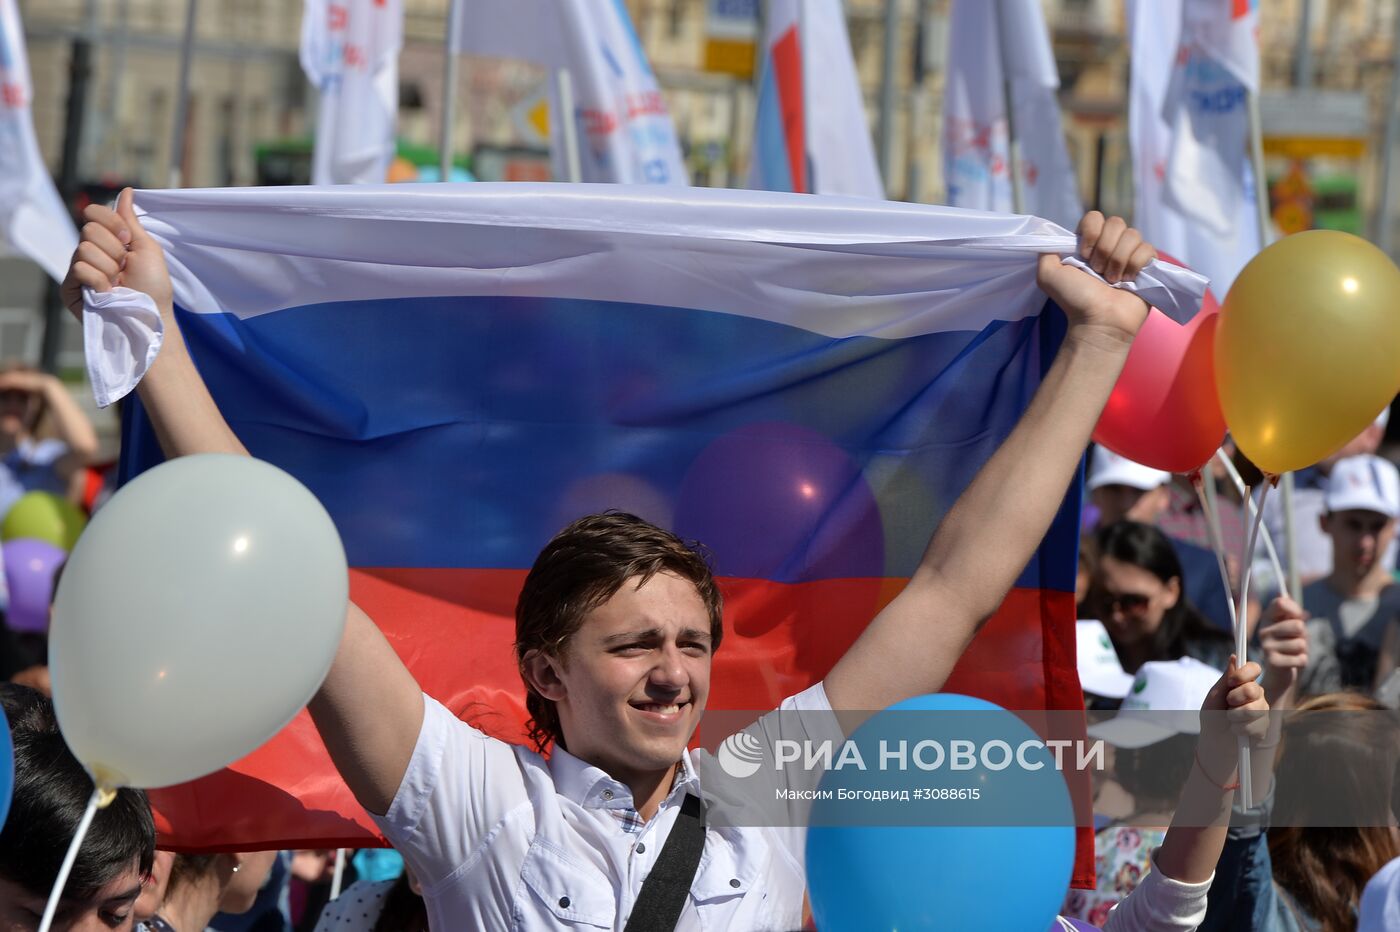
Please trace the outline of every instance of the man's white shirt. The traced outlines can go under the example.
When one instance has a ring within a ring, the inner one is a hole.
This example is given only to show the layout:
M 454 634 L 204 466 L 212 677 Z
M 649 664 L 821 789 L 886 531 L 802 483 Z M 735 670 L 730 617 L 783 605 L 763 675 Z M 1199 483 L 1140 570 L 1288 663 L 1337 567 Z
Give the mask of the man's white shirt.
M 443 705 L 425 695 L 425 716 L 410 764 L 388 812 L 375 820 L 421 882 L 432 929 L 623 929 L 645 879 L 659 857 L 687 792 L 702 796 L 702 781 L 713 788 L 726 778 L 707 751 L 685 752 L 683 767 L 657 814 L 644 824 L 637 819 L 628 787 L 558 747 L 549 758 L 490 737 L 454 717 Z M 799 815 L 783 826 L 739 827 L 709 824 L 701 859 L 676 930 L 792 930 L 800 927 L 805 886 L 804 853 L 806 830 Z M 840 738 L 840 731 L 821 683 L 791 697 L 749 729 L 768 748 L 780 729 L 785 737 Z M 816 714 L 781 717 L 790 711 Z

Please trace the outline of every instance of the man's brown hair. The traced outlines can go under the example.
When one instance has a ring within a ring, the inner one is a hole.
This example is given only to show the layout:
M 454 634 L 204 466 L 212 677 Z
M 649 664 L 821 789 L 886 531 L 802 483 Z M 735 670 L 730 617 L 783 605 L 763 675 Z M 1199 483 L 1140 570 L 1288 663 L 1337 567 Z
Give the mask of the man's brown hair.
M 611 511 L 580 518 L 559 532 L 538 555 L 527 577 L 516 605 L 516 656 L 526 687 L 529 737 L 542 754 L 551 742 L 566 747 L 555 703 L 536 693 L 525 674 L 525 659 L 531 651 L 540 651 L 563 662 L 569 643 L 588 613 L 612 597 L 627 581 L 636 577 L 638 586 L 659 572 L 670 572 L 693 583 L 705 606 L 710 620 L 711 650 L 718 649 L 722 635 L 722 599 L 708 562 L 696 546 L 630 513 Z

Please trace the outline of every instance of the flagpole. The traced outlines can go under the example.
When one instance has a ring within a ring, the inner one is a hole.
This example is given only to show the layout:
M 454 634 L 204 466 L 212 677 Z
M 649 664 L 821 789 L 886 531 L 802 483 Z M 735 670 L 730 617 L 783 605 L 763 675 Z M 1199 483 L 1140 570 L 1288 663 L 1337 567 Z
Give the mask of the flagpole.
M 169 188 L 181 188 L 183 183 L 183 164 L 186 147 L 190 86 L 190 75 L 196 24 L 197 0 L 188 0 L 185 27 L 180 60 L 176 106 L 174 121 L 169 179 Z
M 1254 176 L 1254 188 L 1256 207 L 1256 219 L 1261 250 L 1267 247 L 1273 238 L 1269 209 L 1269 196 L 1262 141 L 1262 122 L 1257 91 L 1247 89 L 1247 98 L 1251 164 Z M 1294 525 L 1294 475 L 1290 471 L 1280 477 L 1281 504 L 1284 522 L 1284 546 L 1288 578 L 1277 582 L 1291 598 L 1301 598 L 1301 579 L 1298 561 L 1298 546 L 1296 529 Z
M 879 113 L 879 136 L 878 159 L 882 178 L 888 185 L 893 176 L 893 160 L 894 114 L 897 94 L 894 65 L 898 32 L 898 0 L 885 0 L 885 12 L 881 90 Z
M 1014 116 L 1014 103 L 1008 56 L 1005 47 L 1005 18 L 1002 0 L 989 0 L 994 6 L 997 23 L 997 36 L 1002 78 L 1002 89 L 1007 126 L 1008 144 L 1008 169 L 1010 173 L 1013 207 L 1013 213 L 1020 214 L 1025 213 L 1025 199 L 1021 166 L 1021 160 Z
M 729 187 L 746 187 L 749 179 L 755 176 L 754 162 L 757 149 L 757 119 L 762 99 L 762 89 L 765 72 L 769 65 L 767 27 L 769 19 L 768 10 L 769 0 L 755 0 L 755 24 L 756 34 L 753 72 L 750 85 L 754 102 L 754 118 L 749 121 L 748 144 L 746 175 L 740 173 L 736 150 L 734 177 Z M 740 95 L 736 83 L 735 105 L 736 109 L 735 120 L 738 119 L 737 108 Z M 738 139 L 738 135 L 732 135 L 730 139 Z
M 1268 183 L 1264 168 L 1261 119 L 1258 90 L 1246 88 L 1246 96 L 1251 166 L 1253 171 L 1257 229 L 1261 251 L 1269 245 L 1271 238 Z M 1279 587 L 1295 599 L 1301 597 L 1296 530 L 1294 524 L 1294 477 L 1290 471 L 1280 476 L 1281 506 L 1283 511 L 1288 580 L 1278 580 Z M 1249 563 L 1254 559 L 1253 547 L 1248 545 L 1242 557 L 1241 575 L 1243 579 L 1236 633 L 1240 664 L 1247 661 L 1243 648 L 1247 645 L 1248 605 L 1246 598 L 1250 571 Z M 1241 805 L 1251 809 L 1254 803 L 1251 754 L 1247 739 L 1240 737 L 1239 742 L 1238 771 L 1241 788 Z M 1263 485 L 1255 525 L 1256 531 L 1263 523 L 1263 507 L 1269 486 Z M 1249 545 L 1254 543 L 1255 534 L 1250 534 Z
M 458 56 L 453 48 L 460 29 L 463 12 L 461 0 L 450 0 L 447 28 L 444 40 L 444 65 L 443 106 L 440 129 L 440 181 L 450 181 L 453 156 L 453 138 L 458 82 Z
M 1400 110 L 1397 106 L 1400 102 L 1400 11 L 1396 12 L 1392 42 L 1392 67 L 1390 95 L 1387 99 L 1383 149 L 1380 156 L 1381 167 L 1373 241 L 1383 252 L 1390 253 L 1394 222 L 1390 214 L 1393 163 L 1393 151 L 1400 139 Z
M 336 848 L 335 853 L 333 875 L 328 898 L 333 901 L 338 898 L 342 891 L 344 872 L 346 861 L 346 849 Z
M 565 180 L 573 184 L 581 181 L 581 168 L 574 100 L 572 77 L 568 69 L 560 68 L 555 73 L 556 98 L 558 99 L 560 136 L 564 149 Z
M 105 84 L 101 113 L 101 131 L 99 135 L 99 172 L 116 170 L 116 165 L 103 160 L 113 134 L 112 127 L 116 125 L 119 99 L 119 91 L 125 75 L 129 42 L 130 0 L 119 0 L 116 12 L 112 58 L 108 77 Z

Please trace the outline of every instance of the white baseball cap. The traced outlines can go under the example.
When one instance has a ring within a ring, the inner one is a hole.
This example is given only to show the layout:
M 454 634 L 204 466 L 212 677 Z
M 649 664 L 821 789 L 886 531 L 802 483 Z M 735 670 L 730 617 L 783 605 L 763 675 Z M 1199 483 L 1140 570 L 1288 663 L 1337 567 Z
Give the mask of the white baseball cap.
M 1400 470 L 1388 460 L 1374 455 L 1364 454 L 1339 460 L 1333 468 L 1329 478 L 1325 501 L 1327 510 L 1332 513 L 1351 510 L 1361 510 L 1379 513 L 1391 518 L 1400 516 Z
M 1174 661 L 1153 661 L 1145 663 L 1137 673 L 1117 715 L 1088 727 L 1088 734 L 1118 747 L 1133 749 L 1144 747 L 1178 734 L 1200 734 L 1199 712 L 1209 691 L 1220 679 L 1223 673 L 1193 658 L 1184 657 Z
M 1124 671 L 1104 625 L 1099 620 L 1078 620 L 1076 629 L 1077 667 L 1082 690 L 1093 695 L 1121 699 L 1126 695 L 1134 681 L 1133 676 Z
M 1095 448 L 1092 460 L 1090 477 L 1086 486 L 1090 491 L 1106 485 L 1121 485 L 1145 491 L 1149 491 L 1167 483 L 1171 478 L 1171 474 L 1130 460 L 1100 445 Z

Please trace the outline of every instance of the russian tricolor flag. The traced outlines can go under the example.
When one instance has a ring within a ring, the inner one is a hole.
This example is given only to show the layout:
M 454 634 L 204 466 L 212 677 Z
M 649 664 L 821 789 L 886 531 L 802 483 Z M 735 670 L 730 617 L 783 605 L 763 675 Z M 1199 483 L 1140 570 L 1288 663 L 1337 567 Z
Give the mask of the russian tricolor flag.
M 352 596 L 380 625 L 426 691 L 503 740 L 522 741 L 523 693 L 512 655 L 514 597 L 539 548 L 570 519 L 606 508 L 628 509 L 709 546 L 725 593 L 727 636 L 717 656 L 711 708 L 762 709 L 818 680 L 910 576 L 937 522 L 1026 408 L 1062 338 L 1062 319 L 1034 284 L 1037 252 L 1071 252 L 1074 237 L 1047 221 L 909 204 L 746 191 L 593 185 L 484 184 L 146 191 L 136 196 L 146 226 L 168 251 L 181 330 L 224 415 L 252 453 L 292 472 L 320 498 L 336 521 L 352 563 Z M 338 777 L 305 714 L 260 750 L 217 776 L 153 794 L 163 845 L 178 848 L 340 847 L 371 843 L 372 826 Z M 1005 604 L 967 652 L 947 689 L 985 697 L 1013 709 L 1081 709 L 1074 659 L 1074 589 L 1079 491 L 1075 488 Z M 124 426 L 123 475 L 128 478 L 161 459 L 143 412 L 133 403 Z

